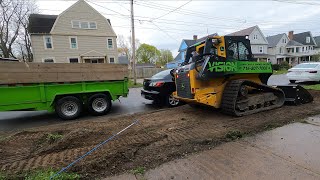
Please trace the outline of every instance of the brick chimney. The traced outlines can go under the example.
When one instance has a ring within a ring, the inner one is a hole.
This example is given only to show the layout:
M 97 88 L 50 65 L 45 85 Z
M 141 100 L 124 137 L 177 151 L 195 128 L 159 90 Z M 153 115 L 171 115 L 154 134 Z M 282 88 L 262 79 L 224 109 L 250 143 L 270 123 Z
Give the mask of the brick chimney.
M 289 30 L 288 35 L 289 40 L 293 40 L 293 35 L 294 31 L 290 31 Z
M 197 40 L 197 35 L 193 35 L 193 40 Z

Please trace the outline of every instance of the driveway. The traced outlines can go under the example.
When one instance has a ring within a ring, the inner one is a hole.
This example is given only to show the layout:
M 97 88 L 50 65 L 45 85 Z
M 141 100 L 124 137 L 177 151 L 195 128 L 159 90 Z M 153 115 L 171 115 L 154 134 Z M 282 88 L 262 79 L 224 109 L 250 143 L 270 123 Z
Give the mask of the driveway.
M 50 114 L 45 111 L 39 111 L 31 112 L 25 111 L 21 112 L 20 110 L 15 112 L 0 112 L 0 131 L 9 130 L 28 128 L 41 126 L 60 123 L 65 122 L 58 118 L 55 114 Z M 130 88 L 129 94 L 127 98 L 120 98 L 120 101 L 114 101 L 112 105 L 112 109 L 107 116 L 112 116 L 124 114 L 128 114 L 140 112 L 144 112 L 156 109 L 159 109 L 159 107 L 155 105 L 150 101 L 142 98 L 140 94 L 141 88 Z M 93 119 L 96 118 L 88 115 L 75 120 Z

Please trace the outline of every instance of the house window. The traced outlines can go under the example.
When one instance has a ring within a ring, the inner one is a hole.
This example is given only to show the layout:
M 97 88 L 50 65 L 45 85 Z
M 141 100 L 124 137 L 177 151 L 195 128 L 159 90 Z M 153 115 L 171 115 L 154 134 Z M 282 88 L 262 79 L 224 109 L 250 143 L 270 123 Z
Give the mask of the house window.
M 97 27 L 96 22 L 91 22 L 89 23 L 90 29 L 97 29 Z
M 262 53 L 263 53 L 263 46 L 259 46 L 259 52 Z
M 80 28 L 80 21 L 72 21 L 72 28 Z
M 77 49 L 78 48 L 77 43 L 77 37 L 69 37 L 70 41 L 70 48 L 73 49 Z
M 79 63 L 79 59 L 77 58 L 69 58 L 69 62 L 72 63 Z
M 280 54 L 284 52 L 282 52 L 282 47 L 280 47 L 279 52 Z
M 115 63 L 115 58 L 114 57 L 110 57 L 109 59 L 109 63 Z
M 286 43 L 286 39 L 282 39 L 282 43 Z
M 107 42 L 108 40 L 108 49 L 113 49 L 113 43 L 112 39 L 108 39 Z
M 296 52 L 299 52 L 299 47 L 296 47 Z
M 43 62 L 46 63 L 54 63 L 54 58 L 47 58 L 43 59 Z
M 88 22 L 81 22 L 81 29 L 88 29 L 89 27 Z
M 254 34 L 253 39 L 258 39 L 258 37 L 259 36 L 255 35 Z
M 310 37 L 306 37 L 306 43 L 310 43 L 310 39 L 312 39 Z
M 305 47 L 302 47 L 302 51 L 303 53 L 305 49 L 303 48 Z
M 95 22 L 83 21 L 73 20 L 72 23 L 72 28 L 85 29 L 97 29 L 97 23 Z
M 46 36 L 44 37 L 45 49 L 53 49 L 52 41 L 52 37 L 50 36 Z

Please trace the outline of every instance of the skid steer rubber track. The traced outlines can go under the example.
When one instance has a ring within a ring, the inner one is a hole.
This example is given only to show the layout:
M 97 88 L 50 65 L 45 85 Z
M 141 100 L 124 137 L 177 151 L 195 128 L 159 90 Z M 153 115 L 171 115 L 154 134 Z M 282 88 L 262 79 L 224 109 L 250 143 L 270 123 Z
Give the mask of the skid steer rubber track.
M 285 99 L 284 93 L 281 89 L 272 87 L 262 84 L 257 83 L 247 80 L 231 80 L 226 86 L 223 93 L 221 106 L 222 112 L 229 115 L 238 116 L 242 116 L 257 113 L 263 111 L 274 109 L 283 106 Z M 242 85 L 251 90 L 248 94 L 242 97 L 239 92 Z

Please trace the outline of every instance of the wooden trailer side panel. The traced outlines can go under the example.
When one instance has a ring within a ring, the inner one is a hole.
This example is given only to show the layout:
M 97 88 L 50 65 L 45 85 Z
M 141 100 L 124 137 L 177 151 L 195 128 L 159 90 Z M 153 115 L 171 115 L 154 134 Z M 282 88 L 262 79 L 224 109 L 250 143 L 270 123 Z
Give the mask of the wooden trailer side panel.
M 126 77 L 128 77 L 128 66 L 119 64 L 108 64 L 104 63 L 98 64 L 81 63 L 77 64 L 69 63 L 34 63 L 12 62 L 0 62 L 0 84 L 9 84 L 32 83 L 62 82 L 97 81 L 116 80 L 122 80 Z

